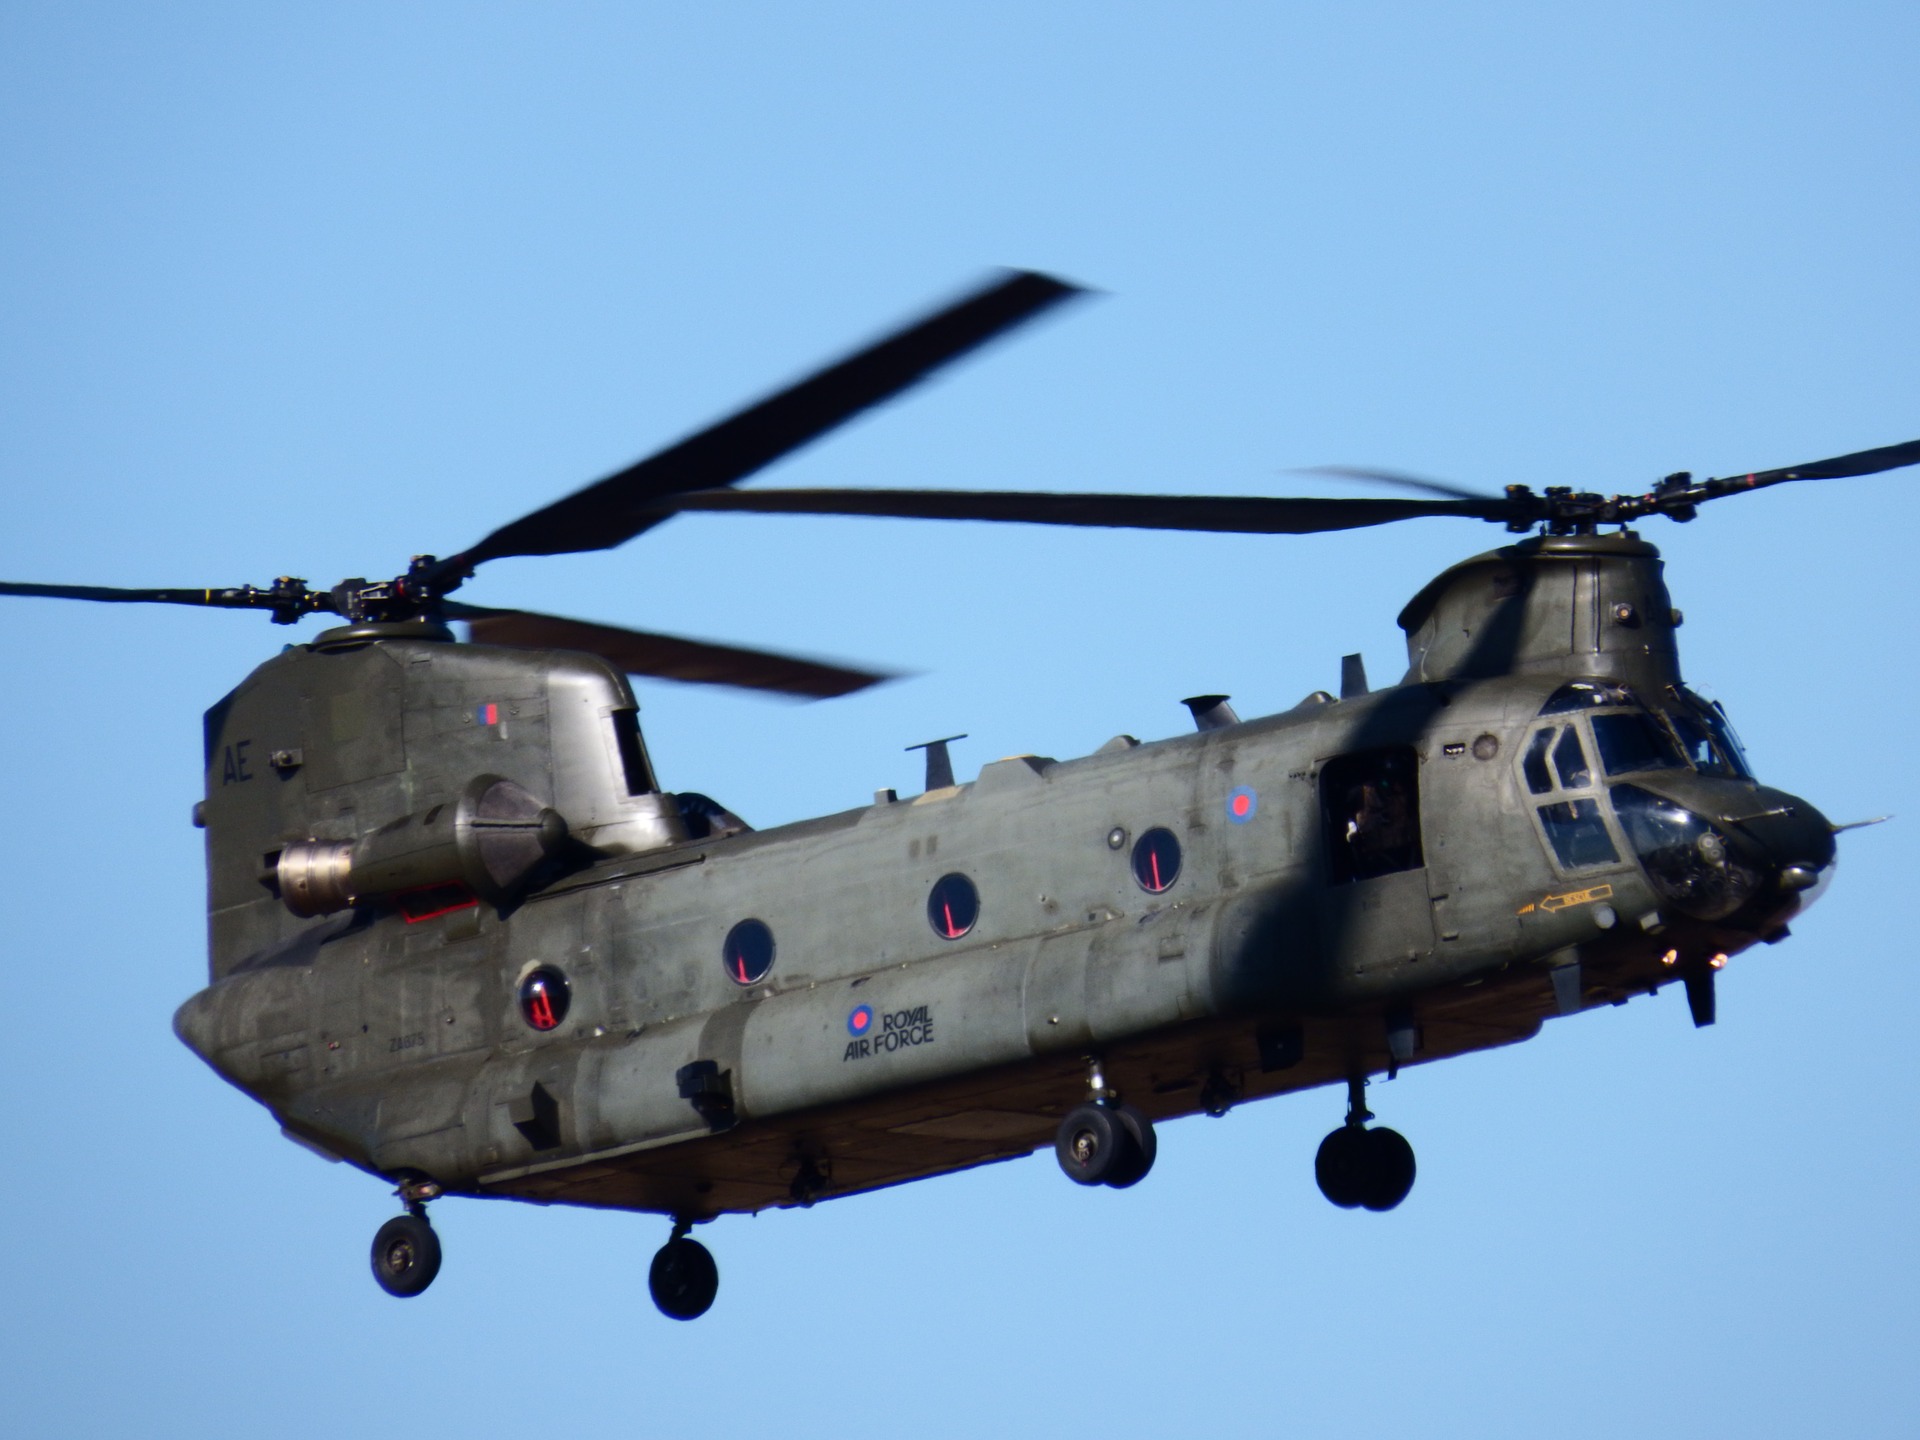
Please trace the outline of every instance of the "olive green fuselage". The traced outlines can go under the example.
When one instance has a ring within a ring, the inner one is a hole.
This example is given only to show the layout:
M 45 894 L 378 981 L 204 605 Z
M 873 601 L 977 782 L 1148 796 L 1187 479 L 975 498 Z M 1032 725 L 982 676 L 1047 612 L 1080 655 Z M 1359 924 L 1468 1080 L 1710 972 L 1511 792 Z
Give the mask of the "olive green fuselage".
M 450 1191 L 641 1208 L 694 1218 L 857 1191 L 1032 1151 L 1087 1093 L 1089 1066 L 1149 1117 L 1163 1118 L 1525 1038 L 1548 1016 L 1649 990 L 1764 938 L 1777 938 L 1800 901 L 1777 880 L 1785 865 L 1828 866 L 1832 841 L 1817 811 L 1745 778 L 1669 764 L 1632 782 L 1733 832 L 1757 889 L 1691 918 L 1649 873 L 1602 774 L 1552 776 L 1544 793 L 1526 758 L 1551 696 L 1581 676 L 1625 685 L 1651 707 L 1680 694 L 1672 611 L 1652 548 L 1626 536 L 1530 542 L 1448 571 L 1403 614 L 1413 665 L 1398 686 L 1155 743 L 1117 739 L 1085 759 L 1012 758 L 986 766 L 971 783 L 760 832 L 694 839 L 620 728 L 633 703 L 623 679 L 588 658 L 465 646 L 425 635 L 349 634 L 271 660 L 209 716 L 207 814 L 214 982 L 176 1017 L 181 1037 L 309 1145 L 395 1179 L 430 1179 Z M 565 818 L 569 846 L 490 899 L 443 910 L 375 895 L 329 915 L 297 917 L 273 884 L 272 857 L 300 841 L 346 842 L 454 802 L 478 775 L 502 775 Z M 566 1013 L 551 1030 L 530 1024 L 524 981 L 537 970 L 563 977 Z M 724 947 L 742 920 L 763 921 L 775 941 L 771 968 L 754 977 Z M 1397 757 L 1412 778 L 1386 848 L 1362 849 Z M 963 875 L 979 899 L 970 929 L 928 909 L 936 882 Z M 1572 866 L 1548 830 L 1560 814 L 1596 816 Z M 1169 876 L 1138 872 L 1142 836 L 1170 833 Z M 1583 712 L 1550 722 L 1595 753 L 1594 717 Z

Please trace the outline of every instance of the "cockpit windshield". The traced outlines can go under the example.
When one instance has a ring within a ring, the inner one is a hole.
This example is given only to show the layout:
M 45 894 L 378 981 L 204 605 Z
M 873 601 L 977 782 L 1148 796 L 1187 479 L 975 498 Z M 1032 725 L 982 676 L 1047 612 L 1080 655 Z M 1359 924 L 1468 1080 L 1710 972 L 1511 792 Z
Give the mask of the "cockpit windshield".
M 1648 710 L 1629 685 L 1599 680 L 1579 680 L 1560 686 L 1540 709 L 1542 717 L 1588 711 L 1595 712 L 1589 720 L 1603 771 L 1609 777 L 1643 771 L 1690 766 L 1704 774 L 1727 778 L 1752 778 L 1746 757 L 1721 707 L 1686 689 L 1671 692 L 1673 703 L 1657 713 Z M 1543 767 L 1545 751 L 1528 759 L 1531 767 Z
M 1624 684 L 1584 680 L 1567 683 L 1556 690 L 1543 706 L 1540 713 L 1544 716 L 1605 707 L 1637 706 L 1639 701 L 1632 689 Z
M 1716 703 L 1710 703 L 1692 690 L 1680 691 L 1680 704 L 1666 713 L 1691 763 L 1700 773 L 1722 777 L 1748 779 L 1752 774 L 1743 749 L 1722 708 Z
M 1596 744 L 1606 773 L 1609 777 L 1640 771 L 1680 767 L 1684 762 L 1672 739 L 1645 711 L 1636 709 L 1630 712 L 1594 715 L 1591 721 Z

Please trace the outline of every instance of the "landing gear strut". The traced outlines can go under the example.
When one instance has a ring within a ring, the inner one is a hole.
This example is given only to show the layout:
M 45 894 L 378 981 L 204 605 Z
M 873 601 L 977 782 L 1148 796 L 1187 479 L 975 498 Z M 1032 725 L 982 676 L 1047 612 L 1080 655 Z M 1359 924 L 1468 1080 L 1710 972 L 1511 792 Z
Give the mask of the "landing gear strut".
M 669 1240 L 656 1254 L 650 1267 L 648 1283 L 652 1299 L 662 1313 L 670 1318 L 685 1321 L 696 1319 L 710 1308 L 716 1296 L 719 1281 L 717 1265 L 709 1251 L 699 1242 L 688 1237 L 693 1221 L 676 1216 Z
M 1390 1211 L 1404 1200 L 1414 1184 L 1416 1169 L 1413 1148 L 1397 1131 L 1384 1127 L 1367 1130 L 1364 1122 L 1374 1118 L 1364 1105 L 1365 1077 L 1349 1078 L 1348 1114 L 1342 1127 L 1328 1135 L 1319 1147 L 1315 1163 L 1316 1181 L 1326 1198 L 1338 1207 Z
M 1151 1121 L 1135 1108 L 1120 1102 L 1118 1093 L 1107 1086 L 1098 1059 L 1089 1060 L 1089 1100 L 1068 1112 L 1056 1133 L 1056 1157 L 1064 1173 L 1076 1183 L 1089 1186 L 1102 1185 L 1125 1189 L 1143 1180 L 1152 1167 L 1157 1154 L 1157 1141 Z
M 441 1193 L 439 1185 L 429 1182 L 404 1182 L 397 1191 L 406 1207 L 406 1213 L 389 1220 L 377 1232 L 371 1248 L 371 1267 L 377 1283 L 389 1294 L 403 1299 L 422 1293 L 434 1280 L 442 1263 L 441 1243 L 427 1217 L 425 1203 Z

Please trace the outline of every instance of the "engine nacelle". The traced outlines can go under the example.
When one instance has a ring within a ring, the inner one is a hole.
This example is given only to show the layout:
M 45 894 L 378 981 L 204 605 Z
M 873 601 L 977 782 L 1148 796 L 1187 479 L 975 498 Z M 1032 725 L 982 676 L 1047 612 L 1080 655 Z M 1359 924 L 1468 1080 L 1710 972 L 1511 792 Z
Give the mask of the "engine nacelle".
M 283 902 L 294 915 L 306 918 L 346 909 L 360 901 L 451 884 L 463 884 L 482 900 L 505 900 L 536 867 L 566 841 L 569 832 L 565 819 L 514 782 L 495 775 L 480 775 L 465 786 L 458 801 L 396 820 L 354 841 L 309 840 L 285 846 L 273 861 L 271 877 Z

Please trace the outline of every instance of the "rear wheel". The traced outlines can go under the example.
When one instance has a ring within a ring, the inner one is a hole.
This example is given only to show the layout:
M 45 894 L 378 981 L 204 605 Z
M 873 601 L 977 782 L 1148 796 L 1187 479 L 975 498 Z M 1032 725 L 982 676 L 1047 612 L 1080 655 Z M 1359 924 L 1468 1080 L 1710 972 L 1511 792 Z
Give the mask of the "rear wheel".
M 403 1298 L 419 1295 L 432 1283 L 441 1265 L 442 1253 L 437 1234 L 424 1215 L 407 1214 L 388 1220 L 376 1234 L 371 1251 L 372 1270 L 377 1283 L 390 1295 Z
M 717 1265 L 710 1253 L 700 1242 L 687 1238 L 671 1240 L 656 1253 L 649 1271 L 649 1289 L 655 1304 L 669 1318 L 685 1321 L 697 1318 L 708 1310 L 716 1297 L 718 1285 Z

